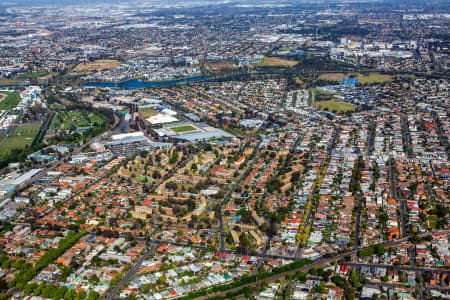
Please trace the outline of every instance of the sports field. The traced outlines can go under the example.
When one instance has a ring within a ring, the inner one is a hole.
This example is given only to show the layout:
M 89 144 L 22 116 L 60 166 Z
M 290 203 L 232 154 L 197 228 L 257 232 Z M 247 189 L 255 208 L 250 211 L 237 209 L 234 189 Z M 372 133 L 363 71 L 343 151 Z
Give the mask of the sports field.
M 170 129 L 175 132 L 178 133 L 186 132 L 190 131 L 194 131 L 198 129 L 191 125 L 181 125 L 183 126 L 179 126 L 171 127 Z
M 0 150 L 0 156 L 4 155 L 15 149 L 22 149 L 26 147 L 31 145 L 33 141 L 39 132 L 41 124 L 24 124 L 17 127 L 13 135 L 8 138 L 5 143 Z
M 276 57 L 264 57 L 261 62 L 260 62 L 256 65 L 260 66 L 275 67 L 275 66 L 282 67 L 291 67 L 297 64 L 297 61 L 295 61 L 283 59 Z
M 353 111 L 355 110 L 355 106 L 351 104 L 334 99 L 333 99 L 329 101 L 325 101 L 315 102 L 312 105 L 313 107 L 318 108 L 322 110 L 326 110 L 332 112 L 334 111 L 339 112 Z
M 2 96 L 0 98 L 1 99 L 0 104 L 0 110 L 8 110 L 17 106 L 21 99 L 19 93 L 14 92 L 12 93 L 2 92 L 0 95 L 6 95 L 6 97 Z

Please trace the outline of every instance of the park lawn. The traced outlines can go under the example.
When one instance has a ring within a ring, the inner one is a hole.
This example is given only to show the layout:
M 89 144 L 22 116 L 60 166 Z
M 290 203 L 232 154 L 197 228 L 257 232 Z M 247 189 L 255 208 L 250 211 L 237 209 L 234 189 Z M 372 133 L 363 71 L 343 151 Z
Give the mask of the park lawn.
M 104 120 L 102 116 L 92 113 L 87 113 L 87 116 L 80 111 L 73 111 L 67 112 L 60 113 L 53 119 L 54 125 L 52 124 L 50 128 L 54 128 L 56 130 L 70 130 L 73 126 L 77 127 L 96 126 L 101 126 L 104 124 Z M 73 120 L 77 120 L 77 122 L 73 122 Z
M 295 79 L 296 83 L 300 84 L 304 84 L 304 81 L 298 77 L 295 77 Z
M 430 226 L 433 230 L 437 229 L 436 224 L 437 223 L 439 218 L 435 215 L 430 215 L 428 216 L 427 217 L 427 223 L 428 221 Z
M 48 72 L 34 72 L 30 73 L 26 73 L 18 75 L 17 77 L 23 79 L 28 79 L 44 77 L 44 76 L 58 74 L 55 72 L 50 73 Z
M 317 89 L 313 89 L 314 101 L 329 101 L 333 100 L 333 98 L 334 94 L 329 92 Z
M 296 61 L 288 60 L 276 57 L 265 57 L 256 65 L 260 66 L 273 67 L 279 66 L 277 67 L 291 67 L 297 64 L 298 62 Z
M 15 149 L 22 149 L 27 146 L 31 146 L 35 138 L 38 134 L 40 130 L 41 124 L 24 124 L 18 126 L 15 131 L 13 135 L 8 138 L 5 143 L 0 150 L 0 156 L 3 156 L 11 151 Z
M 368 84 L 377 83 L 388 82 L 393 80 L 393 76 L 389 75 L 382 74 L 374 72 L 372 72 L 367 74 L 357 73 L 328 73 L 320 74 L 318 78 L 320 79 L 332 81 L 336 81 L 340 82 L 345 78 L 355 77 L 358 78 L 360 83 L 363 84 Z
M 183 126 L 179 126 L 171 127 L 170 129 L 175 132 L 178 133 L 186 132 L 191 131 L 197 130 L 198 129 L 191 125 L 181 125 Z
M 322 110 L 326 109 L 331 112 L 333 111 L 340 112 L 353 111 L 355 110 L 355 106 L 351 104 L 334 99 L 333 99 L 329 101 L 321 101 L 312 103 L 313 107 L 318 108 Z
M 139 111 L 141 114 L 143 119 L 146 119 L 157 114 L 157 113 L 154 109 L 150 108 L 140 108 Z
M 378 73 L 370 73 L 366 76 L 363 74 L 358 75 L 358 77 L 359 81 L 363 84 L 368 84 L 377 83 L 388 82 L 393 80 L 393 78 L 391 75 L 387 75 Z
M 20 94 L 16 92 L 11 93 L 7 92 L 0 92 L 0 94 L 4 94 L 8 96 L 4 99 L 5 100 L 0 101 L 0 110 L 8 110 L 13 108 L 16 107 L 21 100 L 20 98 Z
M 300 85 L 302 89 L 303 88 L 306 88 L 307 86 L 306 82 L 302 79 L 299 77 L 295 77 L 295 79 L 296 83 Z

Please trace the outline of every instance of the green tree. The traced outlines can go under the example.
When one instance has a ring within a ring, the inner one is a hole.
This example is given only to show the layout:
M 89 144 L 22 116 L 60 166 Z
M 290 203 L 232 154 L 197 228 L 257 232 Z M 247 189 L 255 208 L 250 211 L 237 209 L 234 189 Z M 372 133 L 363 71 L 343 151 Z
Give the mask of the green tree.
M 89 300 L 97 300 L 99 297 L 99 293 L 93 290 L 92 289 L 89 293 L 88 297 L 86 298 Z

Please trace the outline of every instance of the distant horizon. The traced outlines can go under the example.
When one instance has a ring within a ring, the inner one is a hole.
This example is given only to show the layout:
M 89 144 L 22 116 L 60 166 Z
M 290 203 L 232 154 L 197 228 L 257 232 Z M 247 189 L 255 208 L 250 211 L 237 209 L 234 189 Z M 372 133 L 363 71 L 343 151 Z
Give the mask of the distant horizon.
M 221 4 L 244 3 L 248 4 L 263 3 L 267 4 L 272 2 L 277 4 L 284 3 L 292 5 L 310 3 L 308 4 L 327 3 L 355 3 L 362 2 L 360 3 L 374 2 L 369 0 L 324 0 L 314 1 L 308 0 L 300 1 L 284 0 L 280 1 L 268 0 L 255 0 L 251 1 L 245 0 L 194 0 L 190 1 L 182 0 L 167 0 L 163 1 L 151 0 L 12 0 L 8 1 L 0 1 L 0 7 L 18 6 L 29 5 L 35 6 L 44 5 L 78 5 L 83 4 L 106 3 L 120 3 L 137 2 L 153 4 L 179 4 L 183 3 L 188 4 L 197 4 L 194 6 L 201 6 L 206 3 L 213 4 Z M 396 3 L 403 2 L 415 3 L 419 0 L 408 0 L 404 1 L 394 0 L 379 0 L 375 2 L 391 2 Z M 433 2 L 445 2 L 442 0 L 430 1 Z

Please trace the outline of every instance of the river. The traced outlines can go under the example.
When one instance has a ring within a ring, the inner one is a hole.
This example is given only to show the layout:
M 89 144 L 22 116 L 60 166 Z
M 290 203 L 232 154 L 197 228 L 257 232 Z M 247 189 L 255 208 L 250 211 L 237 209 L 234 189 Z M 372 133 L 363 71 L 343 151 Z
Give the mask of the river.
M 112 82 L 91 82 L 83 84 L 83 86 L 90 87 L 99 87 L 122 88 L 127 88 L 132 89 L 148 87 L 152 87 L 172 85 L 184 85 L 195 82 L 211 82 L 225 80 L 234 78 L 238 78 L 259 75 L 286 75 L 291 73 L 279 72 L 270 72 L 266 73 L 246 73 L 223 77 L 217 78 L 212 78 L 208 75 L 204 75 L 181 79 L 165 81 L 157 82 L 147 82 L 140 80 L 130 80 L 116 83 Z

